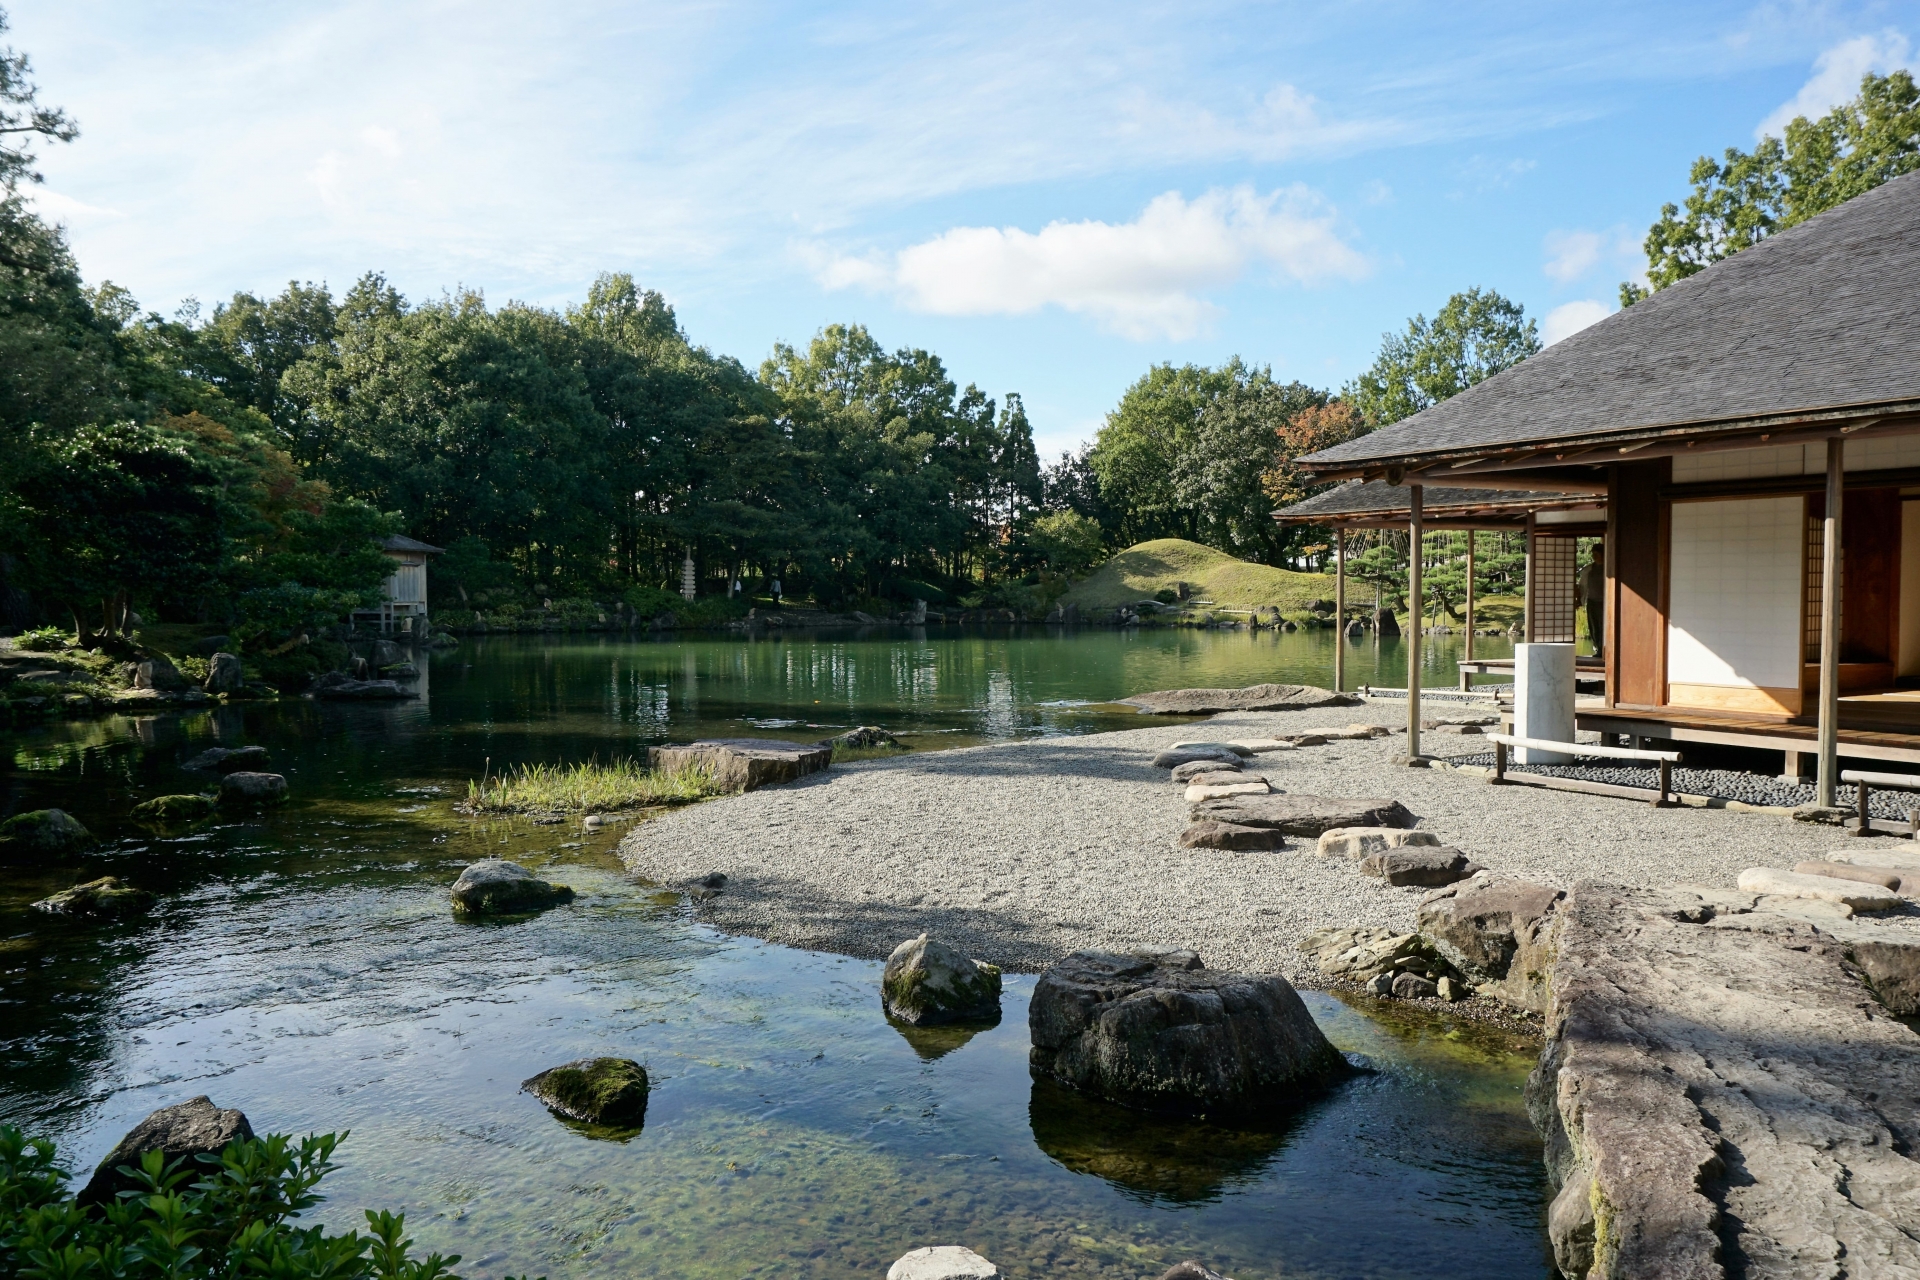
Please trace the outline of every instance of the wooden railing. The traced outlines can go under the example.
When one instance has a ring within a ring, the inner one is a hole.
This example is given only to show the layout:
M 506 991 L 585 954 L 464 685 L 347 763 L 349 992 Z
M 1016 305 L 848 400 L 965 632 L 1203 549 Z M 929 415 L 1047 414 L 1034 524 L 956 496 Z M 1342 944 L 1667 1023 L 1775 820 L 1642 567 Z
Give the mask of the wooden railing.
M 1657 763 L 1659 767 L 1659 789 L 1651 802 L 1657 807 L 1668 807 L 1672 793 L 1671 768 L 1683 760 L 1680 752 L 1617 747 L 1546 740 L 1510 734 L 1485 734 L 1495 745 L 1495 766 L 1487 781 L 1498 784 L 1508 781 L 1507 758 L 1508 748 L 1515 747 L 1543 750 L 1579 757 L 1626 760 Z M 1519 775 L 1535 785 L 1563 784 L 1563 789 L 1589 791 L 1605 794 L 1644 795 L 1644 790 L 1574 779 L 1553 779 L 1535 775 Z
M 1841 771 L 1840 780 L 1843 785 L 1851 784 L 1857 787 L 1857 826 L 1853 834 L 1863 836 L 1874 834 L 1869 813 L 1870 787 L 1876 787 L 1913 792 L 1920 791 L 1920 776 L 1913 775 L 1858 771 Z M 1920 839 L 1920 808 L 1909 808 L 1909 833 L 1912 838 Z

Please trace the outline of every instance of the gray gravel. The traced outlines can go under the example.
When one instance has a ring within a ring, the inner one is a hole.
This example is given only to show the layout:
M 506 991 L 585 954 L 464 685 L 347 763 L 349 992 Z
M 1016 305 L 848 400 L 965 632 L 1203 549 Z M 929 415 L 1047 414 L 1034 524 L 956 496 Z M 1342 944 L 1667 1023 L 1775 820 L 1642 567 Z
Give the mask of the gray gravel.
M 1181 850 L 1174 841 L 1188 820 L 1181 788 L 1148 762 L 1156 751 L 1180 740 L 1268 736 L 1366 722 L 1404 724 L 1405 705 L 1383 700 L 1364 707 L 1293 713 L 1233 713 L 1186 726 L 1043 739 L 843 765 L 818 778 L 678 810 L 635 828 L 620 846 L 630 870 L 668 885 L 718 869 L 730 878 L 725 890 L 696 909 L 720 928 L 798 946 L 876 958 L 923 930 L 1012 970 L 1034 972 L 1076 947 L 1160 944 L 1197 948 L 1210 965 L 1301 975 L 1295 941 L 1316 927 L 1361 925 L 1411 928 L 1421 889 L 1393 888 L 1312 853 L 1312 840 L 1280 852 Z M 1846 844 L 1841 831 L 1790 822 L 1779 815 L 1696 808 L 1657 809 L 1632 801 L 1521 787 L 1493 788 L 1467 773 L 1392 766 L 1405 741 L 1398 736 L 1262 755 L 1258 769 L 1287 792 L 1400 799 L 1443 839 L 1492 869 L 1563 886 L 1588 876 L 1649 885 L 1696 882 L 1731 887 L 1742 868 L 1785 865 Z M 1422 740 L 1431 753 L 1455 747 L 1435 734 Z M 1481 745 L 1467 738 L 1456 745 L 1463 758 Z
M 1791 808 L 1816 802 L 1815 788 L 1811 782 L 1788 783 L 1775 776 L 1735 770 L 1675 767 L 1670 773 L 1672 788 L 1682 793 L 1762 805 Z M 1530 773 L 1587 780 L 1652 790 L 1658 786 L 1658 772 L 1653 768 L 1588 761 L 1565 765 L 1509 765 Z M 1920 807 L 1920 794 L 1890 789 L 1870 790 L 1869 811 L 1873 817 L 1906 821 L 1911 810 Z M 1455 758 L 1460 762 L 1491 767 L 1495 759 L 1491 752 Z M 1843 807 L 1852 808 L 1856 801 L 1853 787 L 1842 787 L 1837 801 Z

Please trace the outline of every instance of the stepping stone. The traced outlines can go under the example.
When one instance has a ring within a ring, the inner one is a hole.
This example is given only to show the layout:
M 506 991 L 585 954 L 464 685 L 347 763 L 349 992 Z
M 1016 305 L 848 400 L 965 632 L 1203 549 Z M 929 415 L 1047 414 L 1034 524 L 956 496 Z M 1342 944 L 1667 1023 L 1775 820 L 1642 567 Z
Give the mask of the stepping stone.
M 1482 735 L 1485 731 L 1481 726 L 1473 724 L 1441 724 L 1425 726 L 1432 732 L 1442 734 L 1468 736 L 1475 736 Z
M 1185 799 L 1190 804 L 1228 797 L 1262 795 L 1269 794 L 1272 790 L 1264 779 L 1223 783 L 1192 783 L 1186 788 Z
M 1389 849 L 1411 846 L 1439 847 L 1442 843 L 1434 832 L 1385 827 L 1333 828 L 1321 834 L 1316 851 L 1319 857 L 1341 857 L 1356 859 Z
M 1803 861 L 1795 865 L 1792 871 L 1796 874 L 1820 876 L 1883 887 L 1897 893 L 1902 891 L 1903 878 L 1900 872 L 1821 861 Z
M 1236 768 L 1241 760 L 1241 755 L 1222 745 L 1188 746 L 1163 750 L 1153 757 L 1151 763 L 1156 767 L 1168 769 L 1195 762 L 1223 763 Z
M 1325 735 L 1315 732 L 1310 732 L 1293 735 L 1288 735 L 1284 740 L 1291 746 L 1296 748 L 1303 747 L 1326 745 L 1330 739 Z
M 711 773 L 717 785 L 725 790 L 748 791 L 765 786 L 791 782 L 828 768 L 832 758 L 832 747 L 761 739 L 699 740 L 685 746 L 675 745 L 650 748 L 648 765 L 655 769 L 678 769 L 701 766 Z
M 1920 843 L 1911 848 L 1875 848 L 1832 852 L 1825 855 L 1826 860 L 1834 863 L 1865 867 L 1880 868 L 1920 873 Z
M 1192 821 L 1213 820 L 1273 828 L 1292 835 L 1316 837 L 1334 827 L 1411 827 L 1417 819 L 1397 801 L 1377 798 L 1361 799 L 1327 797 L 1296 793 L 1235 797 L 1204 801 L 1194 807 L 1190 815 Z
M 1457 848 L 1443 847 L 1410 847 L 1389 849 L 1367 855 L 1359 863 L 1359 870 L 1364 874 L 1383 879 L 1395 886 L 1441 887 L 1469 877 L 1482 869 Z
M 1354 723 L 1341 730 L 1325 729 L 1316 731 L 1331 740 L 1366 740 L 1390 736 L 1394 730 L 1386 726 Z
M 1432 730 L 1441 730 L 1493 726 L 1500 722 L 1500 716 L 1492 714 L 1456 714 L 1430 717 L 1423 720 L 1423 727 Z
M 1214 748 L 1228 751 L 1239 757 L 1245 758 L 1255 754 L 1251 749 L 1232 742 L 1206 740 L 1208 741 L 1185 741 L 1171 744 L 1170 750 L 1205 748 Z
M 1749 892 L 1815 899 L 1838 903 L 1854 910 L 1886 910 L 1902 904 L 1898 894 L 1878 886 L 1861 885 L 1824 876 L 1807 875 L 1770 868 L 1749 868 L 1741 873 L 1737 881 L 1738 887 Z
M 1188 689 L 1157 691 L 1119 699 L 1122 704 L 1134 705 L 1151 714 L 1212 714 L 1237 711 L 1287 711 L 1362 705 L 1362 698 L 1311 686 L 1272 684 L 1260 684 L 1241 689 Z
M 1175 766 L 1170 774 L 1173 782 L 1183 784 L 1198 776 L 1213 774 L 1224 775 L 1240 771 L 1240 762 L 1236 759 L 1232 761 L 1220 760 L 1198 760 Z
M 1179 847 L 1244 851 L 1272 851 L 1286 848 L 1288 843 L 1284 834 L 1271 828 L 1255 827 L 1217 821 L 1202 821 L 1191 824 L 1178 839 Z
M 1274 738 L 1260 738 L 1256 739 L 1234 740 L 1226 745 L 1244 749 L 1255 754 L 1262 754 L 1296 749 L 1291 741 Z
M 1263 775 L 1232 769 L 1215 769 L 1190 772 L 1183 778 L 1178 777 L 1174 780 L 1191 785 L 1229 785 L 1239 783 L 1265 783 L 1270 781 Z

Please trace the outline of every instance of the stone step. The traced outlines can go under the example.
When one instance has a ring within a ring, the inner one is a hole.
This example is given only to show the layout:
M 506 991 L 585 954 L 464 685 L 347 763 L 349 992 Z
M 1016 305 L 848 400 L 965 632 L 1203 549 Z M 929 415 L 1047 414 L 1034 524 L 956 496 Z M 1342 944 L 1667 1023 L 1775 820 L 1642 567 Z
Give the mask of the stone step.
M 1869 847 L 1831 852 L 1824 856 L 1827 861 L 1858 866 L 1920 872 L 1920 845 L 1899 848 Z
M 1743 871 L 1737 879 L 1738 888 L 1748 892 L 1814 899 L 1838 903 L 1855 910 L 1886 910 L 1900 905 L 1903 899 L 1897 894 L 1880 886 L 1864 885 L 1823 876 L 1808 875 L 1771 868 L 1755 867 Z
M 1185 790 L 1185 800 L 1190 804 L 1229 797 L 1271 794 L 1272 789 L 1264 779 L 1221 783 L 1190 783 Z
M 1316 851 L 1319 857 L 1340 857 L 1358 859 L 1387 849 L 1412 846 L 1437 847 L 1442 843 L 1434 832 L 1387 827 L 1351 827 L 1331 829 L 1320 834 Z

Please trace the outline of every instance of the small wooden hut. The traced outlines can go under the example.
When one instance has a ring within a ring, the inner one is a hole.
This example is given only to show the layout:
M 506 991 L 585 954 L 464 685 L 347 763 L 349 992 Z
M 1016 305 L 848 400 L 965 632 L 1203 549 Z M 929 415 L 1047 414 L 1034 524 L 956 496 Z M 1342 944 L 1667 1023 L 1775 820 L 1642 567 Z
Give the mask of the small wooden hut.
M 1792 774 L 1817 757 L 1821 802 L 1832 803 L 1840 756 L 1920 763 L 1920 174 L 1897 179 L 1723 261 L 1406 420 L 1299 460 L 1314 475 L 1404 485 L 1405 505 L 1370 513 L 1415 525 L 1448 488 L 1591 494 L 1605 504 L 1605 697 L 1580 704 L 1578 727 L 1642 737 L 1780 749 Z M 1536 515 L 1532 570 L 1550 560 Z
M 443 549 L 403 535 L 390 535 L 381 541 L 381 549 L 394 563 L 394 568 L 383 588 L 383 599 L 377 609 L 355 611 L 355 623 L 364 621 L 375 624 L 382 633 L 411 633 L 424 626 L 428 610 L 428 564 L 431 557 L 444 553 Z

